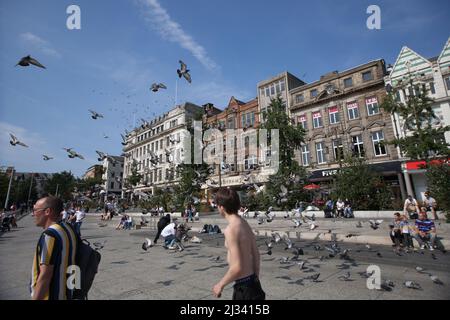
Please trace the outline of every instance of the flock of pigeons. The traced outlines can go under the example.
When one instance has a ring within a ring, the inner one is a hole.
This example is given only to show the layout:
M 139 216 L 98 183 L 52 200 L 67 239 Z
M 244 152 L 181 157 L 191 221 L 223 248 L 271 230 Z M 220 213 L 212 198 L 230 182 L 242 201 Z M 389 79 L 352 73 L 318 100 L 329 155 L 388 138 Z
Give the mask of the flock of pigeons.
M 43 69 L 47 68 L 36 59 L 29 55 L 20 59 L 16 66 L 28 67 L 32 65 Z M 179 78 L 184 77 L 185 80 L 190 83 L 192 82 L 191 78 L 190 71 L 187 66 L 183 61 L 179 60 L 180 67 L 177 72 Z M 10 144 L 13 146 L 20 146 L 28 148 L 28 145 L 21 141 L 14 134 L 10 133 Z M 82 155 L 71 148 L 62 148 L 67 152 L 67 156 L 71 159 L 77 158 L 81 159 L 85 159 Z M 150 88 L 151 91 L 157 92 L 161 89 L 167 89 L 166 85 L 162 83 L 153 83 Z M 100 118 L 104 118 L 104 115 L 94 110 L 88 109 L 90 115 L 93 120 L 97 120 Z M 99 156 L 98 160 L 101 161 L 107 158 L 113 162 L 116 160 L 100 151 L 96 151 Z M 156 154 L 151 154 L 152 160 L 151 159 L 152 164 L 156 164 L 158 162 Z M 42 156 L 44 161 L 48 161 L 54 159 L 54 158 L 48 155 L 44 154 Z M 126 145 L 126 137 L 121 133 L 122 139 L 122 145 Z M 104 139 L 109 138 L 107 135 L 103 134 Z M 144 124 L 148 123 L 142 119 Z M 170 161 L 174 161 L 172 157 Z M 166 155 L 168 152 L 166 149 Z

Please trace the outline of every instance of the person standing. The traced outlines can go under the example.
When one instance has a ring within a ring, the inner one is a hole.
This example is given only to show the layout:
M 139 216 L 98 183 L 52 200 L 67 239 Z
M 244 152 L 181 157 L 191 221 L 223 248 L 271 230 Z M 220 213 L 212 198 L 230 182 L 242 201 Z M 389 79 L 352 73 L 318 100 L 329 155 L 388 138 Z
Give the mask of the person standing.
M 157 233 L 154 239 L 154 243 L 156 244 L 160 236 L 163 229 L 169 224 L 170 224 L 171 219 L 170 214 L 166 214 L 166 216 L 161 217 L 157 224 Z
M 241 218 L 238 213 L 240 206 L 240 200 L 238 194 L 234 190 L 227 188 L 220 188 L 216 194 L 215 199 L 219 212 L 227 221 L 228 225 L 224 231 L 225 241 L 225 246 L 228 250 L 227 254 L 228 270 L 221 280 L 212 288 L 214 297 L 220 297 L 225 286 L 234 281 L 234 285 L 233 300 L 265 300 L 265 293 L 262 288 L 259 280 L 260 270 L 260 255 L 256 243 L 255 237 L 251 228 L 245 219 Z
M 63 202 L 58 198 L 53 196 L 50 196 L 39 199 L 35 204 L 32 211 L 36 226 L 40 227 L 44 229 L 37 243 L 33 260 L 30 287 L 32 300 L 61 300 L 70 299 L 72 292 L 67 285 L 67 268 L 71 265 L 76 265 L 75 259 L 77 247 L 77 239 L 75 233 L 70 226 L 61 220 L 61 213 L 63 210 Z
M 81 207 L 77 207 L 74 218 L 75 218 L 75 223 L 74 225 L 76 233 L 81 236 L 81 231 L 80 231 L 82 223 L 85 218 L 85 213 Z

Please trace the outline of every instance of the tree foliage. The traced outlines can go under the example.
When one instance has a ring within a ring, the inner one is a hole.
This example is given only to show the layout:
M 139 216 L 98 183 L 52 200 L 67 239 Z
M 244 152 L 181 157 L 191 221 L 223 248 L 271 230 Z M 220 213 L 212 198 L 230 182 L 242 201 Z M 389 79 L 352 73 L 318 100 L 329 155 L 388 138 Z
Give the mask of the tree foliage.
M 279 142 L 276 147 L 271 141 L 273 151 L 278 146 L 279 158 L 279 168 L 277 172 L 269 177 L 266 194 L 267 198 L 266 203 L 276 203 L 278 207 L 284 209 L 293 207 L 297 201 L 304 201 L 308 196 L 303 187 L 306 182 L 306 172 L 304 168 L 299 165 L 295 158 L 295 150 L 298 150 L 304 142 L 305 131 L 300 124 L 294 125 L 286 112 L 286 105 L 278 95 L 275 99 L 272 99 L 270 104 L 267 109 L 263 114 L 264 120 L 260 127 L 262 129 L 267 129 L 269 133 L 271 129 L 279 129 Z M 287 190 L 287 194 L 282 194 L 285 187 Z
M 58 191 L 58 196 L 65 201 L 72 200 L 72 193 L 76 184 L 76 180 L 71 172 L 64 171 L 60 173 L 56 173 L 48 180 L 47 180 L 44 186 L 44 191 L 48 194 L 52 195 L 56 195 L 56 191 Z
M 428 189 L 431 195 L 437 202 L 438 208 L 446 212 L 447 220 L 450 220 L 450 165 L 447 163 L 440 164 L 432 164 L 429 166 L 426 174 L 428 186 Z
M 346 157 L 341 168 L 335 176 L 332 197 L 336 199 L 340 198 L 344 201 L 347 197 L 351 203 L 353 208 L 357 210 L 380 210 L 392 208 L 392 192 L 383 180 L 383 178 L 372 170 L 366 163 L 364 159 L 358 158 Z
M 450 129 L 450 126 L 439 126 L 433 125 L 433 122 L 438 119 L 432 108 L 434 101 L 429 95 L 425 88 L 413 83 L 412 77 L 402 84 L 394 86 L 381 105 L 382 108 L 393 115 L 398 114 L 403 124 L 404 137 L 396 139 L 386 142 L 399 147 L 404 156 L 416 160 L 424 160 L 428 163 L 432 159 L 450 155 L 449 145 L 444 138 L 444 133 Z M 409 96 L 403 104 L 398 97 L 401 90 L 415 93 Z

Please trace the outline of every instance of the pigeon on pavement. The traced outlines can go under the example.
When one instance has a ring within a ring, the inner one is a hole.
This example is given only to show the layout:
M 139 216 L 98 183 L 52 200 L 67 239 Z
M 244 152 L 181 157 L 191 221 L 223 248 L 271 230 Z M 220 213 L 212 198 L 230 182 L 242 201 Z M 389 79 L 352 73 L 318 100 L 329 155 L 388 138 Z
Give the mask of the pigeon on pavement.
M 149 250 L 147 249 L 153 246 L 152 240 L 151 242 L 151 239 L 147 238 L 146 238 L 144 243 L 142 245 L 142 249 L 146 251 Z
M 413 281 L 408 281 L 404 282 L 404 284 L 407 288 L 419 290 L 422 289 L 420 285 L 420 284 L 417 283 Z

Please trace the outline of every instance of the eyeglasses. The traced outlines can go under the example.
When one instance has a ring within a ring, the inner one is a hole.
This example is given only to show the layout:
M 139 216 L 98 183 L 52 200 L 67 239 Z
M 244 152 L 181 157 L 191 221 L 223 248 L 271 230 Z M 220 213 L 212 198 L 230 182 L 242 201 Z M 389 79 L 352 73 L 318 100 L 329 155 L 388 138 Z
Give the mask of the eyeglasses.
M 34 213 L 48 209 L 50 207 L 47 207 L 43 208 L 33 208 L 32 211 Z

